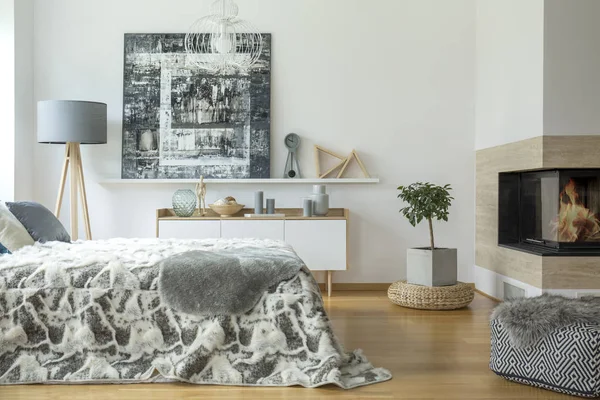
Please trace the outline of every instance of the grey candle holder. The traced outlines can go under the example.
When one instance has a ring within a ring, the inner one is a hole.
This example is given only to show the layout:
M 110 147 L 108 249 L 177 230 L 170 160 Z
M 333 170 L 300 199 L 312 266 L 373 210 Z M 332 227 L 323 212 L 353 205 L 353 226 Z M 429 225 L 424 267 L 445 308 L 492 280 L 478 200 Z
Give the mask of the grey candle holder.
M 255 210 L 255 214 L 263 214 L 264 203 L 263 200 L 263 192 L 261 191 L 256 191 L 254 199 L 255 199 L 254 206 Z
M 271 199 L 273 198 L 269 199 L 266 199 L 266 213 L 269 214 L 275 214 L 275 199 Z
M 311 198 L 304 198 L 303 201 L 303 217 L 312 217 L 313 215 L 313 202 Z

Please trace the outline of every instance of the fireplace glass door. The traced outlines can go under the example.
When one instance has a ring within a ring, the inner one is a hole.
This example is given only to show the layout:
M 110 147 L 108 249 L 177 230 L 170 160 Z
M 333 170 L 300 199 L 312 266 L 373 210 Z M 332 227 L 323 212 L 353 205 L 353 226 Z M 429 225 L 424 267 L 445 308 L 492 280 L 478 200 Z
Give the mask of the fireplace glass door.
M 542 248 L 568 254 L 569 250 L 578 251 L 582 250 L 600 253 L 600 169 L 558 169 L 556 170 L 534 171 L 500 174 L 499 187 L 499 244 L 525 246 L 529 249 Z
M 519 213 L 520 223 L 520 235 L 522 240 L 529 243 L 546 245 L 554 247 L 558 247 L 558 238 L 554 228 L 554 224 L 559 208 L 559 175 L 558 171 L 546 171 L 542 172 L 530 172 L 521 174 L 520 207 Z

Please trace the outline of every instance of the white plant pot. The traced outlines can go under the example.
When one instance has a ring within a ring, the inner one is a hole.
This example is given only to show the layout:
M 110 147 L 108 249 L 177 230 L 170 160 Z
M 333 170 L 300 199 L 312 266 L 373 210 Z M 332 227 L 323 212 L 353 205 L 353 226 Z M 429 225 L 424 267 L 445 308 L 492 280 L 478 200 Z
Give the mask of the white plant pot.
M 407 283 L 426 286 L 448 286 L 457 284 L 457 249 L 437 248 L 433 251 L 428 248 L 412 248 L 407 250 Z

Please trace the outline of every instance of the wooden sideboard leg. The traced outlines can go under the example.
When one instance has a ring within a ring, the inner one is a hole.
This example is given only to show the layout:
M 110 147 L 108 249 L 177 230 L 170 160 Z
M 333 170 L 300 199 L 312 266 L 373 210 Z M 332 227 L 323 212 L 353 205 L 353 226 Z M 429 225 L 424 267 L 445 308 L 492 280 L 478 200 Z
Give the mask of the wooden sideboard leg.
M 328 297 L 331 297 L 332 291 L 332 271 L 327 271 L 327 289 Z

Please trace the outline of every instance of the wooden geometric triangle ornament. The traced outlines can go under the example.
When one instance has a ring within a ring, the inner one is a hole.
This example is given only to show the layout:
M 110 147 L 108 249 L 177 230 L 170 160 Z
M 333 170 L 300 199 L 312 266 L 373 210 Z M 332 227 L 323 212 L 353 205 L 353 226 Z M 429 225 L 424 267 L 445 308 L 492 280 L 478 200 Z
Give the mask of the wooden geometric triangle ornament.
M 341 167 L 347 162 L 347 158 L 339 155 L 329 150 L 317 145 L 314 146 L 315 151 L 316 169 L 318 178 L 324 178 L 336 170 Z M 322 173 L 321 174 L 320 156 L 320 152 L 336 158 L 340 161 L 328 170 Z
M 363 173 L 365 178 L 370 178 L 370 176 L 355 150 L 352 150 L 352 151 L 345 162 L 342 168 L 339 172 L 337 176 L 337 178 L 341 178 L 346 170 L 349 164 L 353 158 L 355 159 L 361 169 Z

